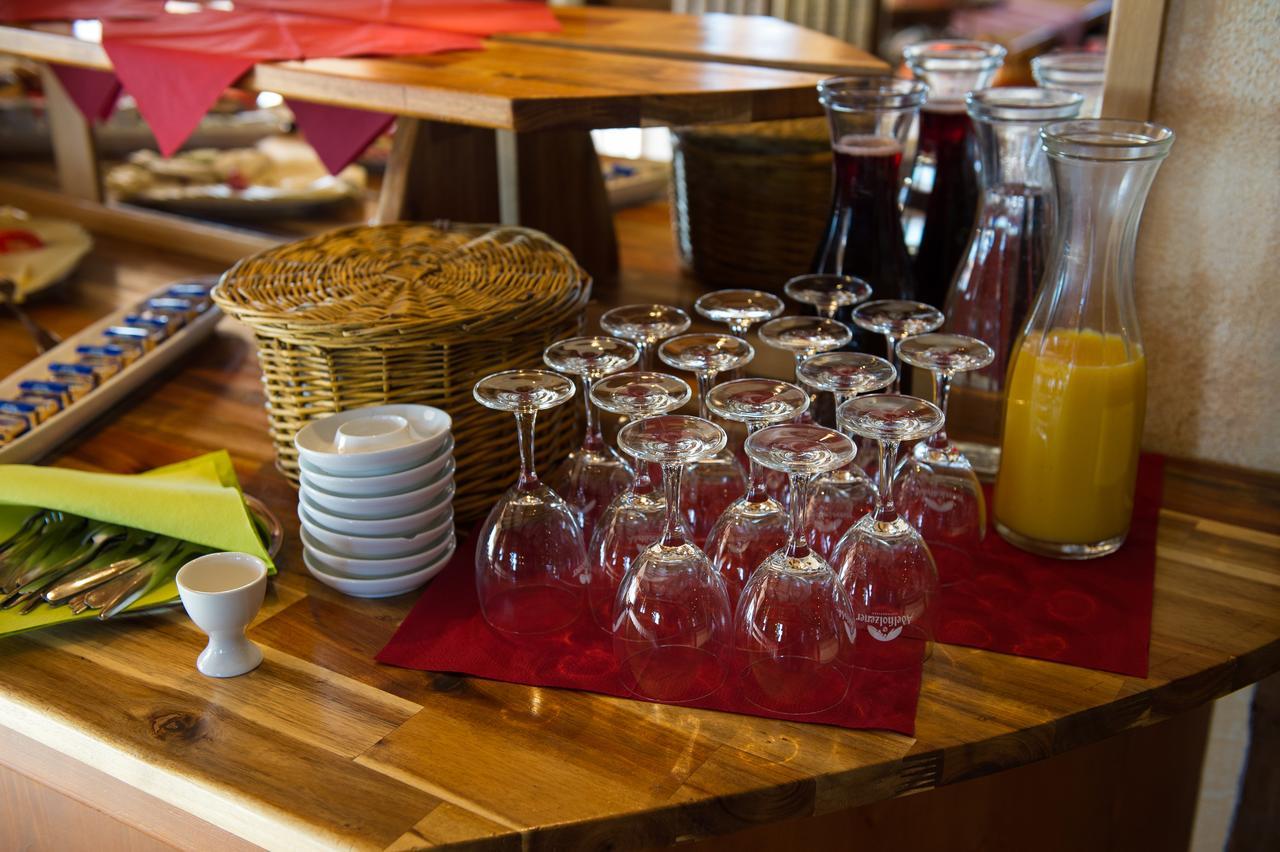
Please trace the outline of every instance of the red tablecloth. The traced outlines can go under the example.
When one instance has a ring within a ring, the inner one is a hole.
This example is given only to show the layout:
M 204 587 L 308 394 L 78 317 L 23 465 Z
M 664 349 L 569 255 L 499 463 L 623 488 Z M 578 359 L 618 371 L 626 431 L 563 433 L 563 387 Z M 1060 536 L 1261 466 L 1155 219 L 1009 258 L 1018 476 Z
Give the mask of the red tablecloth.
M 510 640 L 491 630 L 480 614 L 474 579 L 474 551 L 476 535 L 470 534 L 443 572 L 429 586 L 386 647 L 377 655 L 380 662 L 421 670 L 453 672 L 508 682 L 572 689 L 629 697 L 619 682 L 618 669 L 609 638 L 585 612 L 568 631 L 545 638 Z M 856 672 L 846 701 L 832 711 L 800 717 L 775 716 L 747 702 L 730 683 L 706 699 L 696 702 L 691 706 L 775 718 L 788 718 L 852 728 L 879 728 L 912 734 L 920 683 L 920 670 L 893 674 Z
M 1128 539 L 1115 554 L 1094 560 L 1070 561 L 1038 557 L 1012 547 L 991 530 L 980 548 L 972 553 L 972 577 L 942 590 L 938 623 L 938 641 L 1141 677 L 1147 674 L 1153 598 L 1157 527 L 1163 487 L 1163 456 L 1142 455 L 1139 465 L 1134 514 Z M 948 582 L 949 559 L 938 559 L 943 582 Z M 987 488 L 988 506 L 992 506 L 991 490 Z

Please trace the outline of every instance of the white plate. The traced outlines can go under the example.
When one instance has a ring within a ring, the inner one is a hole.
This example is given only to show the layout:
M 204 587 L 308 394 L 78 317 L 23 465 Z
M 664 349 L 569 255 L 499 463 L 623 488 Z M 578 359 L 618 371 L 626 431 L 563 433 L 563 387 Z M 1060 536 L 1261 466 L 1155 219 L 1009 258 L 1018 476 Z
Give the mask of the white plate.
M 420 493 L 443 481 L 452 479 L 457 465 L 451 455 L 445 455 L 414 469 L 385 477 L 352 478 L 348 479 L 314 474 L 302 469 L 300 473 L 300 484 L 308 490 L 309 495 L 319 495 L 315 502 L 327 507 L 332 504 L 333 511 L 364 518 L 360 512 L 373 502 L 381 500 L 396 500 Z M 416 474 L 416 478 L 397 490 L 379 490 L 368 487 L 364 480 L 386 481 L 412 472 Z M 341 499 L 360 503 L 355 512 L 347 512 L 331 501 Z
M 396 536 L 361 536 L 332 531 L 311 518 L 300 506 L 298 514 L 303 528 L 318 544 L 318 549 L 341 556 L 365 559 L 385 559 L 409 556 L 427 549 L 433 541 L 439 538 L 444 527 L 453 523 L 451 504 L 446 504 L 450 509 L 431 521 L 429 526 L 416 535 Z
M 447 413 L 431 406 L 408 404 L 396 404 L 352 409 L 311 421 L 296 434 L 294 442 L 302 458 L 324 474 L 343 476 L 374 476 L 402 471 L 422 464 L 438 452 L 450 435 L 451 419 Z M 374 449 L 340 452 L 338 445 L 339 429 L 352 421 L 378 417 L 401 417 L 408 421 L 409 434 L 405 438 L 408 442 L 385 449 Z
M 453 439 L 450 435 L 438 452 L 424 464 L 395 473 L 378 476 L 336 476 L 324 473 L 309 462 L 300 460 L 300 472 L 301 480 L 328 492 L 345 496 L 385 496 L 413 490 L 438 477 L 441 468 L 452 458 Z
M 415 572 L 394 577 L 375 579 L 356 579 L 337 576 L 325 572 L 309 549 L 303 548 L 303 559 L 308 571 L 315 579 L 347 595 L 364 598 L 381 598 L 397 596 L 419 588 L 439 573 L 448 563 L 456 547 L 456 541 L 450 537 L 449 545 L 436 561 Z
M 444 513 L 452 510 L 451 500 L 455 489 L 452 484 L 437 500 L 420 512 L 393 519 L 356 519 L 328 512 L 317 506 L 304 494 L 300 494 L 299 512 L 305 512 L 309 519 L 335 532 L 364 537 L 412 536 L 436 522 Z
M 330 493 L 303 482 L 300 486 L 300 493 L 323 511 L 352 519 L 365 520 L 392 519 L 420 512 L 432 504 L 439 495 L 452 485 L 452 469 L 448 467 L 448 475 L 415 490 L 396 495 L 376 497 L 346 497 Z
M 372 559 L 347 557 L 327 551 L 304 527 L 301 533 L 304 547 L 312 556 L 317 569 L 334 576 L 357 579 L 377 579 L 394 577 L 418 571 L 434 562 L 447 548 L 451 548 L 454 538 L 454 532 L 451 523 L 443 528 L 437 528 L 434 538 L 427 548 L 416 553 L 401 557 Z

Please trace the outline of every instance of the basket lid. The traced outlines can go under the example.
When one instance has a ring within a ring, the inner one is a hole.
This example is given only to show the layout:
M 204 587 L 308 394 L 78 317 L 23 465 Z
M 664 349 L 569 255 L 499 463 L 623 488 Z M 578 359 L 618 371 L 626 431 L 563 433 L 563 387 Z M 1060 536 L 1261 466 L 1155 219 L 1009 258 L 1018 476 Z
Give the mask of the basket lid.
M 526 228 L 448 223 L 398 223 L 345 228 L 275 247 L 237 262 L 214 288 L 213 297 L 222 310 L 251 326 L 260 335 L 289 337 L 293 342 L 332 346 L 348 337 L 353 344 L 387 343 L 398 338 L 476 339 L 477 335 L 512 334 L 530 326 L 540 327 L 568 312 L 579 310 L 589 296 L 590 282 L 567 249 L 540 232 Z

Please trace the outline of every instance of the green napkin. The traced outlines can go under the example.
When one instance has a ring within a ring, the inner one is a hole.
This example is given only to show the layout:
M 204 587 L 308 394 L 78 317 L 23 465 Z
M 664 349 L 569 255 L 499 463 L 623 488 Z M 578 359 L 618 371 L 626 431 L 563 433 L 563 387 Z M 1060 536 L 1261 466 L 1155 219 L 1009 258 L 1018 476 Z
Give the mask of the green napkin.
M 263 558 L 272 574 L 276 572 L 245 506 L 229 455 L 222 450 L 136 475 L 107 474 L 41 466 L 0 465 L 0 540 L 16 531 L 35 508 L 55 509 L 181 539 L 221 551 L 240 551 Z M 96 617 L 95 610 L 76 616 L 66 607 L 41 607 L 24 616 L 15 609 L 0 612 L 0 636 L 60 623 Z M 134 610 L 178 600 L 176 584 L 171 580 L 143 596 L 130 607 Z

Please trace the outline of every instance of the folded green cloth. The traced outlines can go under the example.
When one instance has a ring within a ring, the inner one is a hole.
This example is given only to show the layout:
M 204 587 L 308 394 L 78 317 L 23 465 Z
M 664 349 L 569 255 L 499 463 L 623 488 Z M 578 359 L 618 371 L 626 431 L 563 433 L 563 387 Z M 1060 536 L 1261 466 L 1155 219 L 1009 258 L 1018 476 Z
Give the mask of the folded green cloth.
M 229 455 L 222 450 L 179 463 L 135 475 L 108 474 L 50 467 L 0 464 L 0 541 L 17 530 L 34 509 L 54 509 L 189 541 L 215 550 L 244 552 L 263 558 L 272 574 L 276 572 L 244 503 Z M 94 610 L 77 616 L 66 607 L 40 607 L 24 616 L 15 609 L 0 612 L 0 636 L 64 622 L 96 617 Z M 128 609 L 134 610 L 178 600 L 176 584 L 170 580 L 143 596 Z

